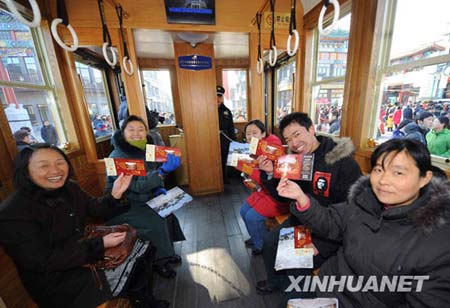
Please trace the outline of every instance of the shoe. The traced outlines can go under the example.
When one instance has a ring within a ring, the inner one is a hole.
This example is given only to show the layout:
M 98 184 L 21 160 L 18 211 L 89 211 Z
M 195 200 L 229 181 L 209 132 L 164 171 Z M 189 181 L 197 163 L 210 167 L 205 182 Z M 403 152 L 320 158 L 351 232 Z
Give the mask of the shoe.
M 258 294 L 265 295 L 273 293 L 279 290 L 274 285 L 273 287 L 268 284 L 267 280 L 260 280 L 262 281 L 258 281 L 256 285 L 256 290 Z
M 252 255 L 254 256 L 261 255 L 262 253 L 262 249 L 252 249 Z
M 173 264 L 181 264 L 182 262 L 182 260 L 181 256 L 175 254 L 175 255 L 172 256 L 167 258 L 167 262 Z
M 158 264 L 153 265 L 153 267 L 157 273 L 161 276 L 165 278 L 175 278 L 176 276 L 176 271 L 171 268 L 167 263 L 166 263 L 162 265 Z
M 250 239 L 252 238 L 245 240 L 245 242 L 244 242 L 246 247 L 250 248 L 254 246 L 254 244 L 252 240 Z

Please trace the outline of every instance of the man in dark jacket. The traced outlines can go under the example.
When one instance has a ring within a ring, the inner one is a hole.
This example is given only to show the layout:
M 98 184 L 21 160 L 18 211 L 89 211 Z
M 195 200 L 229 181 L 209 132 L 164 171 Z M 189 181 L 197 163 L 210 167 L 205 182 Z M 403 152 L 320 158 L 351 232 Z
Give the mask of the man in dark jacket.
M 229 151 L 229 145 L 231 141 L 236 139 L 235 130 L 233 120 L 233 116 L 230 110 L 223 103 L 224 99 L 223 96 L 226 90 L 221 86 L 216 86 L 217 94 L 218 114 L 219 118 L 220 140 L 221 151 L 222 171 L 225 184 L 227 181 L 226 174 L 226 164 Z
M 417 119 L 417 123 L 413 122 L 408 124 L 404 127 L 405 134 L 406 134 L 405 138 L 408 139 L 416 140 L 426 145 L 427 144 L 426 139 L 426 135 L 431 129 L 434 118 L 430 112 L 424 111 L 418 115 Z
M 53 125 L 52 126 L 48 120 L 45 120 L 41 129 L 41 136 L 42 138 L 45 142 L 46 143 L 53 145 L 58 145 L 59 141 L 58 140 L 58 136 L 55 128 Z
M 413 118 L 413 111 L 411 107 L 410 108 L 410 103 L 408 103 L 406 107 L 403 111 L 403 119 L 408 119 L 412 120 Z
M 315 136 L 314 125 L 306 113 L 295 112 L 285 116 L 280 123 L 280 131 L 291 151 L 299 154 L 314 153 L 313 177 L 312 181 L 297 181 L 303 190 L 312 197 L 316 199 L 324 206 L 345 201 L 350 187 L 361 175 L 359 165 L 351 156 L 354 150 L 354 146 L 349 138 L 331 138 L 323 136 Z M 288 219 L 281 225 L 269 232 L 264 239 L 263 256 L 268 279 L 257 282 L 257 291 L 261 294 L 267 294 L 279 289 L 283 289 L 288 286 L 287 274 L 298 274 L 300 270 L 281 271 L 275 272 L 274 268 L 280 229 L 300 225 L 300 221 L 291 214 Z M 325 260 L 336 252 L 341 244 L 313 235 L 313 243 L 319 252 L 314 258 L 314 267 L 318 268 Z M 264 184 L 274 198 L 281 201 L 290 201 L 279 196 L 276 190 L 279 180 L 273 179 L 271 173 L 273 169 L 272 162 L 260 157 L 260 169 L 264 170 L 261 176 Z

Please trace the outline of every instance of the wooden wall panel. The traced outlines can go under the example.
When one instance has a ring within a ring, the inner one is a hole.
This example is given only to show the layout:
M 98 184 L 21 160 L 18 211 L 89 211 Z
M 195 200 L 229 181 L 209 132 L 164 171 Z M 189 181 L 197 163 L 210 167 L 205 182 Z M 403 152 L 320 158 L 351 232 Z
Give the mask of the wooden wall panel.
M 217 103 L 216 98 L 216 84 L 214 60 L 213 60 L 212 69 L 206 70 L 196 71 L 181 69 L 177 66 L 177 71 L 178 85 L 180 96 L 181 110 L 184 122 L 184 129 L 189 169 L 189 178 L 190 192 L 195 195 L 213 193 L 223 190 L 221 166 L 219 133 Z M 204 44 L 198 45 L 194 50 L 188 43 L 175 43 L 174 46 L 176 60 L 180 56 L 195 54 L 210 57 L 214 59 L 214 52 L 213 45 L 209 44 Z
M 168 24 L 166 20 L 164 1 L 132 0 L 121 0 L 122 7 L 129 13 L 130 18 L 124 20 L 125 27 L 171 30 L 183 30 L 192 31 L 192 25 L 180 24 Z M 228 1 L 216 1 L 216 25 L 195 25 L 195 31 L 241 31 L 248 28 L 251 20 L 261 4 L 257 1 L 226 0 Z M 71 24 L 74 28 L 81 27 L 98 27 L 101 25 L 98 8 L 97 1 L 87 0 L 73 0 L 66 3 Z M 108 27 L 113 27 L 118 28 L 118 22 L 114 8 L 105 1 L 104 2 L 106 20 Z M 55 0 L 51 0 L 53 15 L 55 11 Z M 282 0 L 287 3 L 291 1 Z
M 158 129 L 159 133 L 160 133 L 163 140 L 166 145 L 166 146 L 170 146 L 170 141 L 169 136 L 171 135 L 175 135 L 179 134 L 179 130 L 174 126 L 172 125 L 165 125 L 163 126 L 159 126 Z
M 88 163 L 87 156 L 80 153 L 79 154 L 70 158 L 73 167 L 75 171 L 75 176 L 77 181 L 83 189 L 93 196 L 100 196 L 103 191 L 103 186 L 101 185 L 101 181 L 104 180 L 105 167 L 103 161 L 99 161 L 94 163 Z M 95 164 L 100 163 L 103 170 L 103 174 L 96 172 Z
M 79 27 L 75 29 L 77 34 L 80 46 L 93 46 L 102 47 L 103 43 L 104 43 L 102 33 L 103 35 L 102 29 L 99 24 L 99 27 Z M 70 32 L 63 27 L 59 27 L 59 33 L 62 40 L 68 44 L 71 44 L 72 40 L 72 36 L 71 36 Z M 109 29 L 110 34 L 112 43 L 115 47 L 119 45 L 119 33 L 117 29 Z

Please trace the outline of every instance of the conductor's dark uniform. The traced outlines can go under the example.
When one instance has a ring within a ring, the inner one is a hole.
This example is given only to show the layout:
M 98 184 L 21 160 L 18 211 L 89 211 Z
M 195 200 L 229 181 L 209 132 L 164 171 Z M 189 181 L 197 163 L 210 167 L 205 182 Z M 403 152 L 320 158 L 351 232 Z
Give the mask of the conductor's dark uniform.
M 226 90 L 221 86 L 217 86 L 217 92 L 218 114 L 219 118 L 220 140 L 221 150 L 222 170 L 224 179 L 226 180 L 226 166 L 227 158 L 229 150 L 230 139 L 235 140 L 236 138 L 234 125 L 233 121 L 233 117 L 231 111 L 223 103 L 223 96 Z

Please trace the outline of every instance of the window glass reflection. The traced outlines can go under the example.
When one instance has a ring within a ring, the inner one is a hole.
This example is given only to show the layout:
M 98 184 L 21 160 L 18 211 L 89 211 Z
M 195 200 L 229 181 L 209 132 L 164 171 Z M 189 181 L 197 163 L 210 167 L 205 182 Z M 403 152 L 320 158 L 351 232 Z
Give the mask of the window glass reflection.
M 450 1 L 436 0 L 427 1 L 426 5 L 421 0 L 398 0 L 397 4 L 389 63 L 391 65 L 407 63 L 422 59 L 435 57 L 441 55 L 449 54 L 450 43 L 449 39 L 450 31 L 450 18 L 448 12 L 450 12 Z M 418 22 L 423 20 L 427 22 Z
M 329 78 L 345 76 L 346 70 L 350 28 L 351 14 L 349 14 L 339 20 L 335 29 L 327 36 L 320 35 L 319 39 L 317 59 L 317 63 L 316 80 L 318 81 Z
M 275 98 L 276 102 L 276 120 L 277 126 L 282 118 L 286 115 L 292 112 L 292 106 L 294 83 L 295 77 L 296 61 L 292 60 L 276 69 L 276 94 Z
M 162 124 L 167 125 L 176 124 L 176 121 L 174 111 L 171 83 L 170 72 L 169 70 L 143 70 L 144 93 L 147 106 L 150 111 L 158 111 Z
M 224 103 L 231 111 L 233 115 L 233 121 L 236 122 L 248 121 L 247 100 L 247 74 L 245 69 L 228 69 L 222 71 L 223 88 L 225 88 L 224 99 Z
M 28 83 L 40 85 L 44 84 L 43 77 L 32 34 L 29 28 L 18 21 L 9 13 L 0 8 L 0 80 L 4 81 L 8 81 Z
M 342 110 L 344 94 L 344 81 L 339 81 L 314 87 L 313 92 L 315 110 L 312 118 L 317 132 L 328 133 L 328 134 L 339 135 L 340 129 L 340 125 L 342 114 Z
M 87 104 L 92 127 L 94 135 L 97 140 L 101 138 L 111 136 L 115 129 L 115 125 L 112 116 L 113 112 L 111 107 L 110 98 L 103 70 L 97 68 L 80 62 L 75 62 L 78 74 L 80 75 Z
M 17 131 L 24 127 L 29 128 L 33 137 L 40 142 L 45 142 L 56 145 L 61 145 L 67 141 L 65 137 L 64 130 L 56 116 L 57 112 L 57 108 L 51 92 L 26 88 L 20 88 L 0 87 L 0 99 L 12 133 Z

